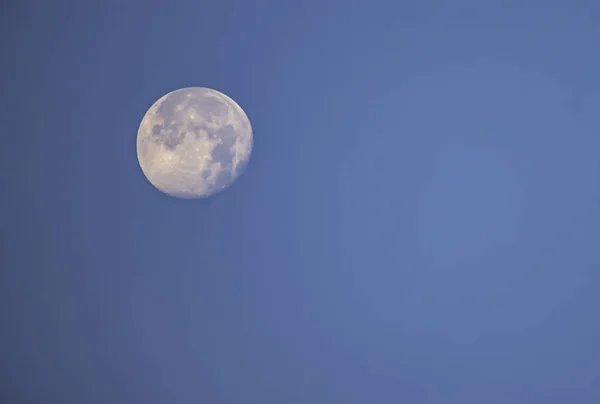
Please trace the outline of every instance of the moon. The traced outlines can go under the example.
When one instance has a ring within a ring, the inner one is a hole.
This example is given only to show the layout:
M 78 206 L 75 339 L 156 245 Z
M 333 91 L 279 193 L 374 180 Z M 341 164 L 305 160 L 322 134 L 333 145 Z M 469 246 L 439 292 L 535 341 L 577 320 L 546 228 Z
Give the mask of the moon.
M 188 199 L 209 197 L 229 187 L 243 172 L 249 161 L 253 146 L 253 132 L 248 116 L 236 102 L 221 92 L 206 87 L 188 87 L 173 91 L 163 96 L 154 103 L 145 114 L 140 124 L 137 135 L 137 155 L 140 166 L 146 178 L 155 188 L 172 197 Z

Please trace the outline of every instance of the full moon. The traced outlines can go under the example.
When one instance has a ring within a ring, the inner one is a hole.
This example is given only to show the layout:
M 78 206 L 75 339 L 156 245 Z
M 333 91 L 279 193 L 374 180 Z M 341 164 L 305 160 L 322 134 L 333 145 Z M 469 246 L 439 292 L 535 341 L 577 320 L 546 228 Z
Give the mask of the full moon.
M 246 114 L 236 102 L 221 92 L 212 89 L 200 87 L 190 87 L 176 90 L 164 95 L 151 106 L 142 119 L 137 135 L 137 154 L 139 163 L 145 176 L 154 187 L 168 195 L 179 198 L 207 198 L 230 186 L 243 172 L 249 161 L 253 145 L 252 127 Z

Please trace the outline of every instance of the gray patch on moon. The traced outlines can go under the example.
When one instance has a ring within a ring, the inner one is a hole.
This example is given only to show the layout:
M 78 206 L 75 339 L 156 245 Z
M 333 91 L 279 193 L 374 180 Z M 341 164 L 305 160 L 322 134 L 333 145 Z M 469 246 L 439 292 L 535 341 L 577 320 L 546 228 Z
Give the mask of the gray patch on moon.
M 248 159 L 244 160 L 239 161 L 234 174 L 236 178 L 237 177 L 240 176 L 245 170 L 247 168 L 249 161 Z
M 202 178 L 206 180 L 207 179 L 212 175 L 212 170 L 208 169 L 204 169 L 201 174 Z
M 211 156 L 211 160 L 214 162 L 219 162 L 222 170 L 228 170 L 230 171 L 233 164 L 234 153 L 229 148 L 222 144 L 217 144 L 212 151 Z
M 215 179 L 214 184 L 213 190 L 222 189 L 229 185 L 230 183 L 231 178 L 231 174 L 232 174 L 230 170 L 221 170 L 217 175 Z
M 172 123 L 168 125 L 165 124 L 161 125 L 154 125 L 152 129 L 152 137 L 156 143 L 164 145 L 168 149 L 172 151 L 182 142 L 186 132 L 180 131 L 181 125 L 174 123 Z
M 225 145 L 226 147 L 230 147 L 234 145 L 236 140 L 236 133 L 234 127 L 231 125 L 227 125 L 219 129 L 216 135 L 217 136 L 221 139 L 221 143 Z
M 236 136 L 235 129 L 230 124 L 218 130 L 213 136 L 219 139 L 219 143 L 213 148 L 211 155 L 211 160 L 214 162 L 219 162 L 221 170 L 216 177 L 216 183 L 218 184 L 221 182 L 228 181 L 233 177 L 234 173 L 232 172 L 233 162 L 235 154 L 232 148 L 236 141 Z

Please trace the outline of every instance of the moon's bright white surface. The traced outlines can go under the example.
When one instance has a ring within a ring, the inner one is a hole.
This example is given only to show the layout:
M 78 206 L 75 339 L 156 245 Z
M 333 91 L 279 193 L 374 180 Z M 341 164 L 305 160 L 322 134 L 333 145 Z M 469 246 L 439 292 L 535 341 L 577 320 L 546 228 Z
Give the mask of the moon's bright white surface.
M 206 198 L 230 186 L 243 172 L 250 158 L 253 144 L 253 136 L 250 122 L 246 114 L 236 102 L 224 94 L 212 89 L 200 87 L 190 87 L 173 91 L 163 96 L 152 105 L 143 118 L 137 134 L 137 152 L 139 163 L 144 174 L 152 185 L 166 194 L 180 198 Z

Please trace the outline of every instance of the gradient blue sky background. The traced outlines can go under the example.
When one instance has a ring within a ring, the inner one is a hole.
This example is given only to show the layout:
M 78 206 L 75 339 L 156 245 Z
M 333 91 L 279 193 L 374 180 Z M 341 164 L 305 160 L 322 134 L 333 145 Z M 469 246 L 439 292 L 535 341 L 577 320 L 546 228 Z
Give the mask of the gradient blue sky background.
M 0 26 L 2 143 L 1 154 L 0 403 L 121 404 L 143 403 L 304 404 L 496 403 L 593 404 L 600 403 L 600 51 L 600 3 L 596 1 L 277 1 L 273 0 L 165 1 L 4 1 Z M 183 86 L 209 86 L 232 96 L 248 113 L 256 134 L 252 162 L 235 186 L 207 201 L 182 201 L 163 196 L 146 181 L 136 160 L 135 139 L 138 125 L 147 108 L 164 93 Z

